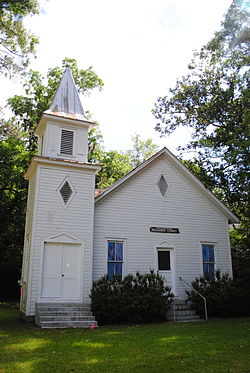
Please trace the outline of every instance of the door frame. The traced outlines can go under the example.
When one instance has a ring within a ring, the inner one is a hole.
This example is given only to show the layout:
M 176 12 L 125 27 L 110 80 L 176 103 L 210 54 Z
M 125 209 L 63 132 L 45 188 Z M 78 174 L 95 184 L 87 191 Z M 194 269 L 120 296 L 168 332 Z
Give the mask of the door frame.
M 38 297 L 37 301 L 49 303 L 49 302 L 54 303 L 68 302 L 75 303 L 83 302 L 84 295 L 83 293 L 84 285 L 83 287 L 84 281 L 83 261 L 84 255 L 84 243 L 71 235 L 67 233 L 59 233 L 59 234 L 47 237 L 43 239 L 41 245 L 40 268 L 39 278 Z M 81 262 L 79 279 L 80 283 L 80 298 L 71 298 L 64 299 L 66 298 L 50 297 L 42 297 L 42 293 L 43 273 L 44 258 L 45 244 L 52 244 L 50 243 L 61 244 L 67 244 L 80 245 L 80 260 Z
M 158 267 L 158 252 L 159 250 L 164 251 L 169 251 L 170 253 L 170 262 L 171 270 L 169 271 L 160 271 L 163 272 L 172 272 L 172 284 L 171 291 L 175 294 L 173 295 L 177 296 L 177 280 L 176 261 L 176 251 L 174 246 L 172 243 L 165 241 L 161 241 L 161 242 L 155 244 L 155 266 L 157 273 L 159 272 Z

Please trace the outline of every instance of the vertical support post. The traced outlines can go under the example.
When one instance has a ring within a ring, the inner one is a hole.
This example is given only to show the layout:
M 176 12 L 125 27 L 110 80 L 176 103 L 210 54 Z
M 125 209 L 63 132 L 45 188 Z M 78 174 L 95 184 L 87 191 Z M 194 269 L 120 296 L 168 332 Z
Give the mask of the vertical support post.
M 174 316 L 174 320 L 176 323 L 176 310 L 175 306 L 176 308 L 175 299 L 174 297 L 173 302 L 174 310 L 173 308 Z
M 205 312 L 205 316 L 206 322 L 208 320 L 207 309 L 206 299 L 204 296 L 204 304 Z

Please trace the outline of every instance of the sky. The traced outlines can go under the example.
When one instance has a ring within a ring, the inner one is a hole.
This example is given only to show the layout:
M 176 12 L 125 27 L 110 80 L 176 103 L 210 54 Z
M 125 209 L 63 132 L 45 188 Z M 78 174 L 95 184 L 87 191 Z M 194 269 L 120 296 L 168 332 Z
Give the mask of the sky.
M 187 144 L 190 134 L 183 128 L 168 137 L 160 138 L 154 128 L 156 121 L 151 112 L 158 97 L 167 95 L 169 89 L 175 85 L 176 80 L 185 74 L 195 49 L 199 49 L 212 37 L 214 32 L 219 29 L 223 16 L 230 4 L 231 0 L 97 0 L 40 0 L 41 10 L 40 15 L 25 20 L 27 28 L 40 37 L 36 59 L 31 60 L 30 68 L 45 74 L 50 67 L 60 66 L 63 58 L 67 57 L 76 59 L 80 68 L 92 67 L 105 84 L 103 90 L 93 92 L 89 97 L 81 96 L 84 110 L 90 110 L 93 119 L 99 122 L 99 127 L 103 135 L 106 150 L 126 150 L 131 148 L 131 137 L 137 133 L 144 139 L 151 138 L 161 148 L 166 146 L 176 154 L 176 146 Z M 3 107 L 7 98 L 23 92 L 17 81 L 11 81 L 0 76 L 0 106 Z

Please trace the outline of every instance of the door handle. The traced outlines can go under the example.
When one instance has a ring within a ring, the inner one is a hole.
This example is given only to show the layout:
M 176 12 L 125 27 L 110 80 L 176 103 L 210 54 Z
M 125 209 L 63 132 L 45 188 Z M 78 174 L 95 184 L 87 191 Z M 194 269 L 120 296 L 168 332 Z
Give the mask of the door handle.
M 62 277 L 64 277 L 64 274 L 62 274 Z

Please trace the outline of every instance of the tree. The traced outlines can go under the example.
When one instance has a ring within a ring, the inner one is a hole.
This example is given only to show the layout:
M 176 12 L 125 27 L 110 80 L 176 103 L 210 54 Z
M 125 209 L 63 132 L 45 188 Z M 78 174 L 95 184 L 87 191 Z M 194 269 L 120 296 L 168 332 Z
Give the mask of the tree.
M 127 156 L 128 155 L 133 166 L 134 167 L 136 167 L 147 159 L 149 158 L 158 151 L 158 146 L 152 142 L 154 141 L 153 140 L 149 138 L 145 140 L 141 140 L 141 136 L 139 134 L 135 134 L 132 138 L 133 145 L 132 149 L 127 152 Z
M 0 73 L 5 73 L 6 75 L 10 75 L 14 73 L 21 72 L 28 64 L 30 55 L 35 53 L 35 47 L 38 42 L 38 39 L 26 29 L 23 23 L 24 16 L 38 14 L 38 2 L 35 0 L 0 0 Z
M 233 0 L 226 14 L 222 23 L 222 27 L 220 31 L 216 32 L 213 38 L 207 43 L 206 47 L 211 51 L 216 52 L 217 55 L 225 57 L 231 59 L 232 55 L 235 55 L 236 58 L 231 60 L 234 62 L 236 61 L 237 65 L 242 66 L 247 65 L 249 61 L 250 28 L 249 15 L 249 0 Z
M 185 151 L 195 152 L 195 158 L 208 174 L 212 176 L 216 184 L 212 189 L 215 194 L 219 193 L 221 198 L 241 219 L 241 228 L 246 232 L 246 228 L 249 223 L 248 197 L 249 193 L 248 187 L 249 155 L 250 93 L 249 50 L 250 39 L 249 12 L 246 7 L 247 1 L 233 1 L 222 23 L 222 28 L 214 36 L 200 51 L 196 51 L 193 59 L 189 65 L 189 73 L 177 82 L 175 87 L 169 90 L 169 95 L 158 99 L 153 112 L 155 116 L 159 121 L 154 129 L 162 134 L 170 134 L 178 127 L 183 126 L 193 128 L 192 139 L 186 148 L 179 149 Z M 244 245 L 247 240 L 242 239 L 240 245 L 245 251 L 249 249 Z M 233 233 L 240 239 L 246 235 Z
M 131 171 L 133 167 L 131 163 L 128 155 L 121 152 L 115 150 L 106 152 L 104 151 L 100 154 L 99 162 L 103 165 L 101 171 L 97 174 L 96 179 L 96 184 L 99 189 L 104 189 L 111 185 L 120 178 L 125 175 L 130 171 Z
M 92 128 L 88 133 L 88 162 L 95 163 L 100 163 L 105 151 L 104 152 L 103 141 L 103 137 L 100 130 L 99 129 L 99 125 L 96 121 L 96 127 Z
M 0 142 L 0 229 L 0 286 L 1 292 L 0 297 L 3 299 L 14 298 L 18 296 L 18 290 L 17 281 L 20 275 L 19 272 L 20 268 L 22 251 L 26 204 L 27 184 L 23 177 L 24 173 L 28 166 L 29 160 L 29 156 L 21 139 L 10 138 Z
M 115 150 L 109 151 L 106 152 L 103 147 L 97 146 L 95 153 L 95 160 L 104 165 L 101 170 L 97 175 L 96 180 L 96 186 L 101 189 L 104 189 L 109 186 L 129 172 L 154 154 L 158 150 L 158 146 L 154 144 L 152 139 L 149 138 L 142 141 L 140 135 L 136 134 L 136 135 L 132 137 L 132 149 L 124 152 L 120 152 Z
M 197 160 L 191 161 L 193 160 L 184 160 L 180 159 L 180 160 L 185 166 L 185 167 L 189 169 L 195 177 L 200 180 L 205 187 L 211 190 L 215 190 L 216 188 L 216 192 L 217 196 L 220 193 L 217 186 L 215 179 L 210 175 L 209 176 L 201 161 Z

